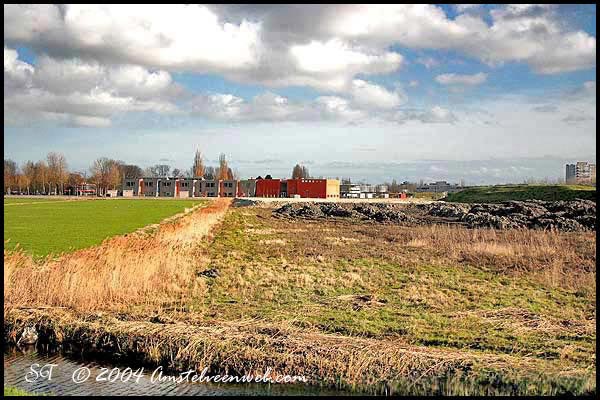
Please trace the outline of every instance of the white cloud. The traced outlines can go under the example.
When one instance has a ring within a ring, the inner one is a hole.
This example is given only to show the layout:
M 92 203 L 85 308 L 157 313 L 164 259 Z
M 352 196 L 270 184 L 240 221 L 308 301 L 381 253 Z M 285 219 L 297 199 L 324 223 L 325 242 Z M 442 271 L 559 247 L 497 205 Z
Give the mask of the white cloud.
M 350 99 L 338 96 L 319 96 L 313 100 L 293 102 L 282 96 L 269 92 L 263 93 L 248 101 L 232 95 L 222 94 L 206 94 L 195 97 L 191 102 L 192 113 L 212 120 L 232 122 L 280 122 L 291 121 L 308 123 L 330 121 L 345 124 L 364 124 L 376 121 L 380 123 L 402 124 L 412 120 L 423 124 L 436 123 L 453 123 L 458 120 L 455 114 L 448 109 L 440 106 L 435 106 L 428 109 L 402 109 L 402 100 L 391 92 L 387 91 L 381 87 L 368 82 L 361 81 L 352 83 L 367 92 L 373 90 L 368 99 L 358 103 L 354 97 Z
M 423 65 L 428 69 L 430 69 L 439 65 L 439 61 L 436 59 L 432 57 L 421 57 L 417 58 L 416 62 Z
M 72 121 L 73 125 L 77 126 L 86 127 L 107 127 L 111 125 L 110 119 L 106 118 L 99 117 L 77 116 L 73 116 Z
M 27 123 L 39 119 L 84 126 L 107 126 L 110 122 L 110 117 L 127 112 L 144 111 L 163 113 L 172 113 L 177 111 L 175 104 L 171 102 L 171 98 L 181 92 L 180 88 L 173 84 L 169 74 L 164 71 L 150 72 L 139 66 L 130 66 L 106 67 L 94 62 L 85 62 L 78 59 L 58 60 L 45 56 L 41 57 L 35 67 L 18 59 L 17 51 L 5 47 L 4 86 L 4 103 L 5 123 Z
M 398 88 L 396 91 L 392 92 L 381 86 L 361 80 L 353 80 L 352 83 L 351 93 L 354 103 L 360 107 L 364 108 L 393 109 L 406 102 L 406 97 Z
M 451 73 L 438 75 L 435 79 L 437 82 L 443 85 L 466 85 L 470 86 L 479 85 L 483 83 L 487 80 L 487 74 L 479 72 L 479 73 L 470 75 L 466 74 L 464 75 Z
M 15 50 L 4 47 L 4 85 L 5 97 L 8 91 L 15 90 L 19 88 L 23 89 L 31 84 L 31 79 L 35 69 L 30 65 L 19 60 L 17 52 Z
M 404 59 L 400 54 L 392 52 L 374 52 L 370 54 L 352 48 L 340 40 L 334 39 L 326 42 L 313 41 L 305 45 L 295 45 L 290 47 L 290 53 L 298 71 L 298 75 L 308 74 L 310 78 L 319 76 L 325 79 L 319 83 L 315 82 L 311 86 L 330 88 L 336 90 L 343 90 L 347 88 L 352 77 L 358 73 L 375 74 L 389 73 L 399 69 Z
M 341 8 L 335 17 L 326 24 L 329 33 L 340 37 L 380 46 L 398 44 L 417 49 L 441 49 L 454 50 L 476 58 L 492 65 L 510 61 L 526 62 L 538 73 L 551 74 L 595 67 L 596 39 L 585 32 L 569 30 L 568 26 L 560 22 L 555 6 L 521 5 L 502 6 L 490 11 L 491 25 L 479 16 L 468 13 L 460 15 L 453 20 L 449 19 L 440 6 L 422 5 L 355 5 Z
M 93 59 L 103 64 L 139 65 L 151 69 L 217 74 L 236 81 L 276 87 L 301 85 L 341 93 L 346 92 L 359 74 L 386 74 L 397 70 L 403 65 L 403 56 L 389 49 L 393 44 L 418 49 L 438 49 L 455 51 L 478 59 L 493 66 L 512 61 L 528 63 L 537 73 L 551 74 L 595 67 L 596 42 L 595 37 L 562 23 L 555 6 L 525 5 L 497 6 L 489 12 L 490 22 L 473 13 L 464 13 L 451 20 L 440 6 L 429 5 L 277 5 L 153 5 L 141 7 L 136 5 L 4 5 L 4 30 L 5 42 L 22 44 L 49 54 L 56 58 L 69 58 L 75 55 L 83 60 Z M 416 60 L 431 69 L 438 62 L 430 56 Z
M 189 69 L 206 72 L 249 68 L 258 61 L 260 52 L 259 33 L 260 25 L 242 21 L 239 25 L 220 22 L 218 16 L 205 7 L 197 5 L 86 5 L 79 4 L 62 6 L 4 5 L 4 31 L 5 39 L 47 47 L 51 51 L 78 52 L 128 63 L 180 69 Z

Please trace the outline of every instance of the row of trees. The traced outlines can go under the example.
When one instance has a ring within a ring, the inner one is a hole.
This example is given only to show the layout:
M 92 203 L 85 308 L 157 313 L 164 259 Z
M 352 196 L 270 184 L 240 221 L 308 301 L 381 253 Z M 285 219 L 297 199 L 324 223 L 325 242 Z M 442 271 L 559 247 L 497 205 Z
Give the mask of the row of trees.
M 103 195 L 108 190 L 121 188 L 124 179 L 147 177 L 164 177 L 168 176 L 181 177 L 203 177 L 207 179 L 238 179 L 239 175 L 229 167 L 225 154 L 220 154 L 218 167 L 206 166 L 201 151 L 196 151 L 193 165 L 188 171 L 183 171 L 177 168 L 171 169 L 171 165 L 163 164 L 157 164 L 144 169 L 136 165 L 104 157 L 94 160 L 89 169 L 89 179 L 87 172 L 70 172 L 64 154 L 54 152 L 48 153 L 46 159 L 35 162 L 27 161 L 20 166 L 14 161 L 10 159 L 4 159 L 4 192 L 9 194 L 13 192 L 32 194 L 70 194 L 72 188 L 85 182 L 96 184 L 99 194 Z
M 37 162 L 28 161 L 19 167 L 12 159 L 4 159 L 4 190 L 6 194 L 16 190 L 22 193 L 62 193 L 66 184 L 68 184 L 71 178 L 65 156 L 59 153 L 52 152 L 47 155 L 46 160 L 41 160 Z

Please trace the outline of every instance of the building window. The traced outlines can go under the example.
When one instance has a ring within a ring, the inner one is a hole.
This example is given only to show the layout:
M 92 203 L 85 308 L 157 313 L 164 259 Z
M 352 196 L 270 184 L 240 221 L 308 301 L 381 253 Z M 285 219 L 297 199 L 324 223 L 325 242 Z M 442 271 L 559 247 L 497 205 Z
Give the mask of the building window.
M 153 185 L 153 183 L 148 181 L 147 181 L 145 182 L 144 182 L 146 187 L 152 187 Z

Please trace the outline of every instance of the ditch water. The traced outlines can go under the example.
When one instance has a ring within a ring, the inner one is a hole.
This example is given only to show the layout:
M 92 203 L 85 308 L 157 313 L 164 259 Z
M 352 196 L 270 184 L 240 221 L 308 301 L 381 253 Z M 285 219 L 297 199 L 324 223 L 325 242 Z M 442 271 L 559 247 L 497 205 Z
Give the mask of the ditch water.
M 101 364 L 89 360 L 77 359 L 59 354 L 42 354 L 33 349 L 23 351 L 12 348 L 4 351 L 4 386 L 16 388 L 39 394 L 91 396 L 92 395 L 103 396 L 112 395 L 125 396 L 129 395 L 172 396 L 214 396 L 225 395 L 229 396 L 276 395 L 330 395 L 351 394 L 339 391 L 325 390 L 300 384 L 223 384 L 186 382 L 176 383 L 171 381 L 165 382 L 151 382 L 151 376 L 155 368 L 145 368 L 143 376 L 136 382 L 133 378 L 125 382 L 117 380 L 113 382 L 95 380 L 99 376 L 107 378 L 107 374 L 101 374 L 103 368 L 111 369 L 118 366 L 122 371 L 127 366 L 120 366 Z M 73 375 L 80 367 L 88 367 L 91 373 L 89 378 L 82 383 L 74 383 Z M 52 370 L 51 380 L 42 377 L 40 368 L 48 364 L 57 364 Z M 38 375 L 38 380 L 32 372 L 32 364 Z M 29 380 L 34 382 L 27 382 L 26 375 Z M 137 367 L 131 366 L 135 371 Z

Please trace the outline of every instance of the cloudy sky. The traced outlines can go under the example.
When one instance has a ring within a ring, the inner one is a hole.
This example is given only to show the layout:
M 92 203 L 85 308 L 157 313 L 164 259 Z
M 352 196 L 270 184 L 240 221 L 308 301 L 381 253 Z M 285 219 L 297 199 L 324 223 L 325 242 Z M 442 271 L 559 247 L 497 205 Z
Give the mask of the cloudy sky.
M 182 169 L 190 168 L 195 148 L 200 148 L 212 164 L 222 151 L 243 177 L 262 175 L 287 176 L 296 162 L 305 162 L 314 175 L 372 180 L 463 179 L 468 183 L 520 182 L 526 178 L 560 177 L 566 161 L 596 160 L 596 5 L 435 6 L 431 5 L 171 5 L 167 6 L 81 5 L 4 5 L 4 156 L 20 162 L 41 159 L 48 151 L 64 152 L 73 170 L 86 170 L 94 158 L 106 156 L 145 166 L 163 162 Z

